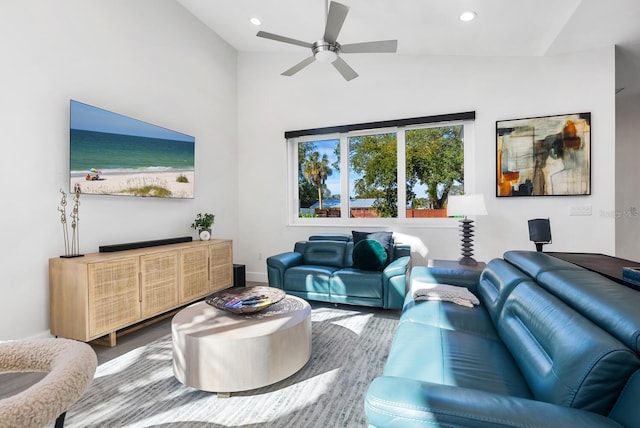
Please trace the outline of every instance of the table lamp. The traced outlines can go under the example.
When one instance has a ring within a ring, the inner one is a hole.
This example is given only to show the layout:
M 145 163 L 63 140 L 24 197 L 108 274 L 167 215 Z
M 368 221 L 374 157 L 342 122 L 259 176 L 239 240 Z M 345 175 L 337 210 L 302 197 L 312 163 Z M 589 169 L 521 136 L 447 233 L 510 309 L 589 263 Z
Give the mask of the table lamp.
M 466 195 L 453 195 L 448 197 L 447 210 L 448 217 L 461 216 L 465 216 L 460 221 L 460 226 L 462 238 L 461 251 L 462 257 L 459 261 L 460 264 L 473 266 L 477 265 L 476 260 L 472 258 L 473 252 L 473 221 L 466 216 L 484 215 L 488 214 L 485 206 L 483 194 L 468 194 Z

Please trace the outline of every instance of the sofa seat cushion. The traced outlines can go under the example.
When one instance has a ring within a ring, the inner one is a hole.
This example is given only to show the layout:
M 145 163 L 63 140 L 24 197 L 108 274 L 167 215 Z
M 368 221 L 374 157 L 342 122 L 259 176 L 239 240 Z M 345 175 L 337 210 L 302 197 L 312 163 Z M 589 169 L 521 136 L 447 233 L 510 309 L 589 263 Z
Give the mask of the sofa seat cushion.
M 382 286 L 382 273 L 379 271 L 367 271 L 351 268 L 347 268 L 335 271 L 331 280 L 331 296 L 336 295 L 380 299 L 383 297 Z
M 509 352 L 501 342 L 461 331 L 449 330 L 414 322 L 401 322 L 398 327 L 384 371 L 384 376 L 402 377 L 427 382 L 473 389 L 505 395 L 532 398 L 532 395 L 524 379 Z M 426 302 L 430 304 L 438 302 Z
M 324 293 L 329 294 L 331 277 L 338 269 L 333 267 L 310 265 L 302 265 L 287 269 L 284 275 L 284 291 L 290 291 Z
M 471 308 L 455 304 L 450 302 L 434 301 L 416 301 L 407 297 L 399 323 L 409 322 L 413 322 L 449 330 L 464 332 L 494 340 L 500 340 L 489 315 L 482 307 L 477 307 Z

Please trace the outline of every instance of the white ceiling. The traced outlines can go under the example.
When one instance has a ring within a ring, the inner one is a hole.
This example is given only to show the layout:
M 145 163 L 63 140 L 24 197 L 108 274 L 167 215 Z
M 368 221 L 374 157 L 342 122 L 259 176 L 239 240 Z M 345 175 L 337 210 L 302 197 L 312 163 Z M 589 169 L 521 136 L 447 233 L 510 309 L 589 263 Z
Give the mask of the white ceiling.
M 337 41 L 342 44 L 391 39 L 398 39 L 398 54 L 496 56 L 538 56 L 570 53 L 617 44 L 629 57 L 640 56 L 640 0 L 342 0 L 338 1 L 351 7 Z M 183 6 L 237 50 L 241 52 L 299 52 L 302 60 L 309 52 L 302 47 L 256 37 L 256 33 L 260 30 L 312 43 L 321 38 L 324 30 L 325 0 L 236 0 L 223 2 L 219 0 L 178 0 Z M 478 15 L 476 20 L 466 23 L 459 20 L 460 12 L 473 9 Z M 249 22 L 250 17 L 257 17 L 263 22 L 259 28 Z M 639 68 L 625 74 L 633 76 L 640 74 Z M 640 67 L 637 60 L 628 63 Z

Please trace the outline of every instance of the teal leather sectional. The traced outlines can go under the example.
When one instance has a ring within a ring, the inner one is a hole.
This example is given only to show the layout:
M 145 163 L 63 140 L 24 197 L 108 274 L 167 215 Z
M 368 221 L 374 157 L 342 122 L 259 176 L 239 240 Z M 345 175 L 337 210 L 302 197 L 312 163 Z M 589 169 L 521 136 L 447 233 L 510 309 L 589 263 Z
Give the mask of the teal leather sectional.
M 382 270 L 366 270 L 355 268 L 353 262 L 354 243 L 349 235 L 335 234 L 312 235 L 308 240 L 295 242 L 293 251 L 271 256 L 266 259 L 269 286 L 282 289 L 288 294 L 310 300 L 375 307 L 381 307 L 387 309 L 401 309 L 405 298 L 410 265 L 410 247 L 392 242 L 388 250 L 388 260 Z
M 411 280 L 467 286 L 480 300 L 480 305 L 472 308 L 441 301 L 416 301 L 408 294 L 383 374 L 369 385 L 364 404 L 369 426 L 406 428 L 427 427 L 640 427 L 640 292 L 609 280 L 598 274 L 542 253 L 523 251 L 508 251 L 500 258 L 490 261 L 481 273 L 414 267 Z

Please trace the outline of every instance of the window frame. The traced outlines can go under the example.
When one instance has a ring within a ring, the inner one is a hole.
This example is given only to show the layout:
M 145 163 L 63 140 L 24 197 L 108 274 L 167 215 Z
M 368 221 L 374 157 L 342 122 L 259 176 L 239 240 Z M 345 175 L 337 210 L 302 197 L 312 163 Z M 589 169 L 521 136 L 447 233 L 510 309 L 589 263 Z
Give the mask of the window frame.
M 404 227 L 452 227 L 458 224 L 457 218 L 406 218 L 406 209 L 398 209 L 398 216 L 394 218 L 351 218 L 349 214 L 349 150 L 348 141 L 349 137 L 395 132 L 397 144 L 396 150 L 398 178 L 398 207 L 406 206 L 406 147 L 405 132 L 409 130 L 449 126 L 463 126 L 464 138 L 464 193 L 475 193 L 475 112 L 472 118 L 468 118 L 440 121 L 430 121 L 405 125 L 364 128 L 349 130 L 344 127 L 322 128 L 342 131 L 329 133 L 316 132 L 299 135 L 300 131 L 285 133 L 287 149 L 287 225 L 292 226 L 353 227 L 389 227 L 393 225 L 400 225 Z M 298 160 L 298 143 L 326 140 L 338 139 L 340 150 L 340 196 L 341 217 L 326 218 L 322 217 L 299 217 Z M 385 124 L 388 122 L 379 122 L 376 124 Z

